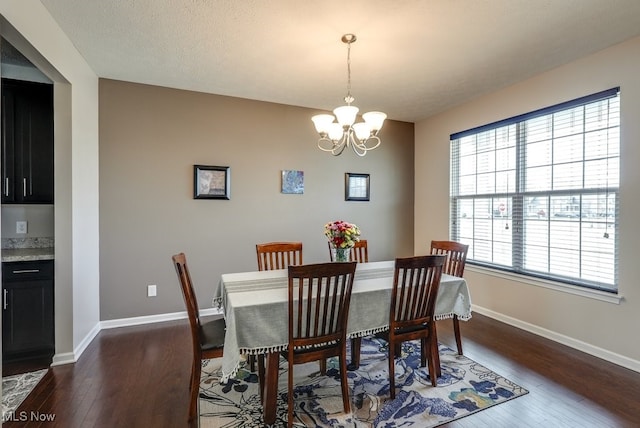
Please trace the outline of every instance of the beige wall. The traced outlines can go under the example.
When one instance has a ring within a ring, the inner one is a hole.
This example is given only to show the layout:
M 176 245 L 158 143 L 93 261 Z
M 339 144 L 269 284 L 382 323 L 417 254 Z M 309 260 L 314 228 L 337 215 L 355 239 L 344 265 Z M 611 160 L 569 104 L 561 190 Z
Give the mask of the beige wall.
M 492 94 L 474 100 L 449 111 L 416 124 L 416 137 L 415 252 L 422 253 L 431 239 L 448 238 L 448 186 L 438 186 L 433 183 L 447 183 L 449 175 L 449 138 L 450 134 L 524 113 L 617 86 L 621 86 L 621 100 L 622 152 L 621 161 L 619 266 L 620 272 L 619 292 L 625 297 L 620 304 L 609 303 L 481 273 L 471 267 L 465 273 L 472 290 L 473 302 L 477 309 L 495 317 L 634 369 L 640 372 L 640 345 L 637 340 L 637 329 L 640 324 L 640 264 L 636 261 L 639 252 L 640 229 L 637 225 L 637 218 L 640 211 L 640 178 L 638 165 L 640 161 L 640 63 L 640 37 L 629 41 Z
M 381 132 L 382 146 L 360 159 L 351 151 L 335 157 L 316 149 L 317 136 L 310 118 L 316 112 L 309 109 L 110 80 L 100 80 L 100 210 L 101 320 L 107 320 L 184 311 L 184 306 L 170 256 L 181 251 L 186 252 L 201 308 L 210 308 L 214 284 L 224 272 L 256 270 L 255 243 L 296 239 L 304 243 L 304 263 L 328 261 L 328 250 L 322 227 L 326 222 L 341 219 L 357 223 L 369 241 L 371 261 L 413 254 L 413 170 L 414 126 L 410 123 L 388 121 Z M 193 168 L 194 164 L 231 166 L 231 200 L 193 200 Z M 370 173 L 371 202 L 344 202 L 344 172 Z M 283 169 L 304 170 L 304 195 L 280 193 L 280 176 Z M 157 284 L 158 297 L 146 298 L 147 284 Z

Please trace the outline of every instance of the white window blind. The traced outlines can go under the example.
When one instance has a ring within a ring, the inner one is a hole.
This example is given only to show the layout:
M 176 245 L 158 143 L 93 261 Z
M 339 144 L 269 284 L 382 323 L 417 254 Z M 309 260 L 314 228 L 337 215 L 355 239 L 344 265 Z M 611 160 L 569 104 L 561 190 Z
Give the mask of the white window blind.
M 619 87 L 613 89 L 456 134 L 451 135 L 450 238 L 470 245 L 467 262 L 617 293 L 620 127 Z

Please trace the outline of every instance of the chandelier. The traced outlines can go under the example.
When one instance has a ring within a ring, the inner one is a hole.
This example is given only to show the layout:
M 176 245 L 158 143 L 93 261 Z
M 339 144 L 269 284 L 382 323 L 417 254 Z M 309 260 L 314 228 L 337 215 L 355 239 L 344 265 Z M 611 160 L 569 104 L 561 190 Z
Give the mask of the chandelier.
M 328 114 L 319 114 L 311 118 L 320 137 L 318 141 L 318 148 L 324 151 L 329 152 L 336 156 L 340 155 L 349 145 L 358 156 L 364 156 L 368 151 L 376 148 L 380 145 L 381 141 L 377 134 L 382 127 L 387 115 L 377 111 L 367 112 L 362 115 L 364 122 L 355 123 L 356 118 L 359 108 L 350 104 L 355 100 L 351 94 L 351 71 L 350 54 L 351 46 L 357 39 L 354 34 L 346 34 L 341 37 L 342 42 L 347 44 L 348 49 L 347 56 L 347 71 L 348 75 L 347 94 L 344 99 L 346 104 L 333 110 L 334 115 Z

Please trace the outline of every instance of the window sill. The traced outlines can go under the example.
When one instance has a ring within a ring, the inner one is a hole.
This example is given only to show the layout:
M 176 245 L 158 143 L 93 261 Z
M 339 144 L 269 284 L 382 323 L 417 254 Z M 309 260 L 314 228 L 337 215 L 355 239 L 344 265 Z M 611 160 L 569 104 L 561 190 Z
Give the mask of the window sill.
M 465 271 L 471 271 L 512 281 L 545 288 L 566 293 L 614 304 L 619 304 L 624 297 L 620 294 L 610 293 L 553 281 L 540 279 L 535 278 L 483 267 L 475 265 L 467 264 Z

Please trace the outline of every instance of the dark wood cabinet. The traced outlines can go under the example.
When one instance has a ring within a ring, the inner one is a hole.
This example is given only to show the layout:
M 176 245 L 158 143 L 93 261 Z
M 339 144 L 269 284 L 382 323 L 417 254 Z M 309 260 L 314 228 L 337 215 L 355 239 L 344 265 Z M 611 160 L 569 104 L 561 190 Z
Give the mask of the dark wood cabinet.
M 2 263 L 3 312 L 2 325 L 2 347 L 3 361 L 12 361 L 29 358 L 42 357 L 52 357 L 55 351 L 54 340 L 54 263 L 52 259 L 42 261 L 8 262 Z
M 53 85 L 49 84 L 8 79 L 2 79 L 2 118 L 1 122 L 2 154 L 2 203 L 28 203 L 49 204 L 53 203 L 53 169 L 54 165 L 53 156 L 54 151 L 53 126 Z

